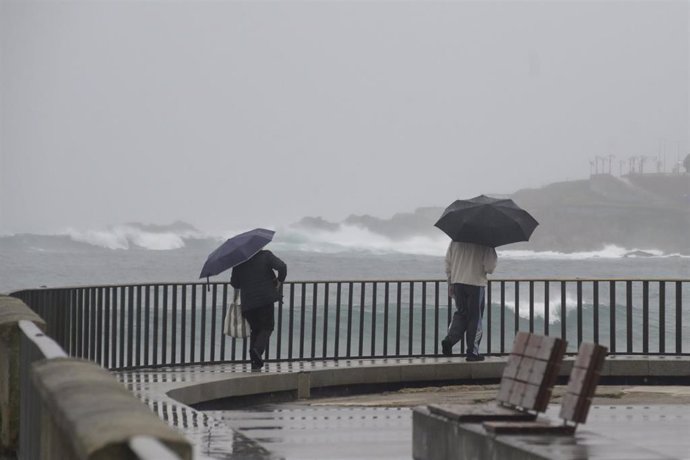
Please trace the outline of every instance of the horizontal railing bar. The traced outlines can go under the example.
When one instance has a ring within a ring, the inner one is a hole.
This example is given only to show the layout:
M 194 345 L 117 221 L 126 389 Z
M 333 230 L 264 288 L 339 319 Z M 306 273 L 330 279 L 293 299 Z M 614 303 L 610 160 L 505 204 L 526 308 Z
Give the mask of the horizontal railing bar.
M 654 277 L 633 277 L 627 278 L 613 277 L 603 277 L 599 278 L 591 277 L 540 277 L 536 278 L 524 277 L 512 277 L 508 278 L 489 278 L 489 283 L 510 282 L 556 282 L 560 281 L 573 282 L 623 282 L 627 281 L 636 282 L 648 281 L 653 282 L 690 282 L 690 278 Z M 200 281 L 180 282 L 168 282 L 161 281 L 157 282 L 122 284 L 103 284 L 28 288 L 10 292 L 9 295 L 14 295 L 23 292 L 59 290 L 110 288 L 115 288 L 124 286 L 131 287 L 178 286 L 219 286 L 228 285 L 230 281 L 214 281 L 209 283 Z M 392 279 L 352 279 L 342 278 L 344 279 L 288 280 L 284 284 L 304 284 L 345 283 L 351 282 L 356 283 L 422 283 L 447 282 L 446 278 Z

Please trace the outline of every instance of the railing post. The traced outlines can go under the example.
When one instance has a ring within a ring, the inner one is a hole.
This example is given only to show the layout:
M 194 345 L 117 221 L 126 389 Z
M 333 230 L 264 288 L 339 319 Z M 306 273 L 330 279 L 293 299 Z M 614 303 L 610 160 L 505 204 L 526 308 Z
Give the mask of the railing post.
M 649 281 L 643 281 L 643 294 L 642 329 L 643 338 L 642 349 L 643 353 L 648 353 L 649 347 Z
M 675 320 L 676 334 L 676 354 L 682 354 L 682 281 L 676 281 L 676 293 L 675 297 L 676 301 L 676 316 Z
M 225 317 L 227 313 L 228 291 L 228 283 L 223 283 L 222 286 L 221 304 L 222 306 L 221 311 L 221 315 L 220 340 L 220 360 L 225 362 L 226 354 L 226 347 L 228 342 L 228 338 L 223 332 Z M 232 340 L 232 345 L 234 348 L 234 340 Z M 234 359 L 234 353 L 233 356 Z
M 582 287 L 582 281 L 578 279 L 577 283 L 577 313 L 577 341 L 578 349 L 581 344 L 583 340 L 583 310 Z
M 544 284 L 544 334 L 548 336 L 549 334 L 550 318 L 550 314 L 549 281 L 545 279 Z
M 436 281 L 434 284 L 434 355 L 438 355 L 439 335 L 439 326 L 440 304 L 440 282 Z M 384 355 L 387 355 L 386 351 L 384 351 Z M 387 290 L 386 295 L 387 297 Z
M 534 332 L 534 281 L 530 280 L 529 283 L 529 332 L 532 333 Z
M 420 350 L 421 355 L 425 355 L 426 345 L 425 347 L 426 335 L 426 299 L 427 289 L 426 282 L 422 282 L 422 293 L 421 316 L 422 320 L 421 327 L 421 338 L 420 342 L 421 346 L 421 352 Z
M 409 281 L 409 301 L 408 320 L 409 318 L 408 327 L 408 356 L 411 356 L 413 353 L 413 342 L 414 330 L 413 326 L 414 312 L 414 283 Z
M 280 298 L 278 304 L 277 320 L 276 329 L 277 333 L 276 348 L 276 360 L 282 360 L 282 355 L 283 319 L 283 309 L 284 303 L 283 298 Z
M 328 316 L 329 300 L 329 287 L 330 283 L 326 282 L 324 285 L 324 302 L 323 311 L 324 315 L 323 320 L 323 326 L 322 349 L 322 358 L 327 358 L 328 333 Z
M 372 300 L 371 333 L 370 356 L 375 357 L 376 339 L 376 326 L 377 304 L 377 283 L 373 281 L 372 286 Z
M 561 286 L 561 338 L 566 341 L 567 333 L 567 317 L 566 294 L 566 282 L 562 280 L 560 284 Z
M 339 356 L 340 329 L 341 306 L 342 284 L 341 282 L 336 282 L 336 311 L 335 330 L 334 357 L 337 359 Z M 290 321 L 290 327 L 292 330 L 292 321 Z
M 609 281 L 610 313 L 610 342 L 609 347 L 610 353 L 614 354 L 616 351 L 616 336 L 617 332 L 616 327 L 616 281 Z
M 632 286 L 632 281 L 626 281 L 626 323 L 627 353 L 633 353 L 633 309 Z
M 365 299 L 366 283 L 362 282 L 360 285 L 360 301 L 359 308 L 360 306 L 359 315 L 359 334 L 358 336 L 359 340 L 358 357 L 363 357 L 363 351 L 364 329 L 364 319 L 365 303 Z
M 180 326 L 181 330 L 180 343 L 180 358 L 179 362 L 183 364 L 187 362 L 186 354 L 187 348 L 186 346 L 187 340 L 186 326 L 187 322 L 187 314 L 186 310 L 187 306 L 187 288 L 186 284 L 183 284 L 181 290 Z
M 311 335 L 311 353 L 310 357 L 313 359 L 316 358 L 316 341 L 317 335 L 316 331 L 317 327 L 317 313 L 318 305 L 317 307 L 318 295 L 318 283 L 314 281 L 313 285 L 312 300 Z M 360 330 L 360 334 L 363 334 L 363 330 Z M 361 356 L 361 349 L 360 354 Z
M 665 303 L 666 305 L 665 296 L 665 281 L 659 281 L 659 352 L 663 354 L 665 351 L 665 337 L 666 333 L 665 328 L 666 317 L 665 312 Z
M 505 281 L 500 281 L 500 334 L 500 350 L 501 354 L 505 354 L 505 312 L 506 308 L 505 303 Z
M 153 347 L 151 360 L 153 365 L 159 364 L 158 354 L 159 346 L 159 330 L 160 332 L 159 323 L 159 310 L 160 306 L 159 299 L 159 285 L 155 284 L 153 286 L 153 322 L 152 341 Z
M 519 330 L 520 317 L 519 313 L 520 307 L 519 308 L 520 302 L 520 286 L 519 281 L 514 281 L 514 299 L 515 303 L 514 314 L 514 334 L 516 335 Z
M 304 345 L 306 324 L 305 319 L 306 315 L 305 311 L 306 305 L 306 283 L 302 282 L 301 285 L 301 290 L 300 329 L 299 357 L 301 360 L 304 356 Z M 348 341 L 350 329 L 348 326 Z M 348 357 L 349 355 L 349 343 L 348 345 Z
M 289 298 L 289 324 L 288 347 L 288 359 L 292 359 L 293 355 L 294 319 L 294 283 L 290 283 Z
M 593 281 L 593 339 L 594 343 L 599 344 L 599 285 L 598 281 Z
M 396 354 L 395 356 L 400 356 L 401 340 L 401 294 L 402 290 L 400 281 L 396 282 L 397 286 L 396 308 L 397 312 L 396 319 L 396 340 L 395 344 Z

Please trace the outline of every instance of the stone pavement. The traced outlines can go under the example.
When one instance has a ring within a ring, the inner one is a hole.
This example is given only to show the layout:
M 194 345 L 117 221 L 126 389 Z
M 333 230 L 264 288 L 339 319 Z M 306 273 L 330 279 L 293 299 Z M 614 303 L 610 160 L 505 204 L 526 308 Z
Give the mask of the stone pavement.
M 197 365 L 116 372 L 117 377 L 162 418 L 185 433 L 195 445 L 196 458 L 311 458 L 306 454 L 294 454 L 299 437 L 292 436 L 293 443 L 284 434 L 303 432 L 319 432 L 329 440 L 327 426 L 340 423 L 339 435 L 341 439 L 369 422 L 372 435 L 385 428 L 385 413 L 392 408 L 377 408 L 379 413 L 368 413 L 362 407 L 353 419 L 343 419 L 344 408 L 332 407 L 320 414 L 314 405 L 302 423 L 280 421 L 279 410 L 292 410 L 294 416 L 315 399 L 280 406 L 263 404 L 244 411 L 232 406 L 231 397 L 255 395 L 270 392 L 293 400 L 301 393 L 307 396 L 320 388 L 347 389 L 374 384 L 397 388 L 408 382 L 430 386 L 440 383 L 484 383 L 499 380 L 506 359 L 491 357 L 481 363 L 466 363 L 461 357 L 439 358 L 357 360 L 269 363 L 261 373 L 251 372 L 247 364 Z M 614 378 L 633 376 L 639 379 L 682 378 L 690 375 L 690 357 L 675 357 L 617 356 L 608 358 L 602 375 Z M 664 432 L 674 433 L 673 424 L 686 428 L 683 410 L 664 409 L 661 414 L 653 410 L 646 412 L 619 409 L 600 416 L 598 407 L 590 416 L 591 424 L 600 423 L 603 430 L 609 425 L 618 423 L 650 428 L 643 421 L 655 420 Z M 410 422 L 404 410 L 390 420 L 389 434 L 394 433 L 393 438 L 400 439 Z M 194 409 L 187 404 L 202 405 L 211 400 L 222 402 L 232 411 L 202 411 Z M 568 375 L 572 362 L 565 361 L 560 375 Z M 271 431 L 280 432 L 282 436 L 268 436 Z M 310 433 L 311 441 L 302 443 L 308 445 L 316 442 Z M 320 455 L 324 458 L 340 458 L 332 455 Z M 320 430 L 313 430 L 314 423 L 318 423 Z M 347 440 L 345 447 L 354 443 Z M 667 427 L 665 420 L 672 420 Z M 590 429 L 589 420 L 585 428 Z

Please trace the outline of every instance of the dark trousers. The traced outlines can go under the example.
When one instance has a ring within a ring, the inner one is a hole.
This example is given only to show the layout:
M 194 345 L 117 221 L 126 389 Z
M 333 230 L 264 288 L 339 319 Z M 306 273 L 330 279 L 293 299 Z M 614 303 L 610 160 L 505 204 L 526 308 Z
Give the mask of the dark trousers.
M 466 354 L 479 354 L 479 345 L 483 334 L 482 329 L 482 320 L 484 308 L 484 298 L 485 288 L 481 286 L 477 286 L 458 283 L 454 283 L 453 289 L 456 305 L 456 310 L 448 329 L 447 340 L 453 345 L 459 341 L 465 336 L 466 340 Z
M 274 305 L 270 304 L 265 306 L 251 309 L 243 312 L 243 315 L 247 320 L 250 326 L 250 349 L 254 349 L 261 357 L 268 346 L 270 336 L 274 328 Z

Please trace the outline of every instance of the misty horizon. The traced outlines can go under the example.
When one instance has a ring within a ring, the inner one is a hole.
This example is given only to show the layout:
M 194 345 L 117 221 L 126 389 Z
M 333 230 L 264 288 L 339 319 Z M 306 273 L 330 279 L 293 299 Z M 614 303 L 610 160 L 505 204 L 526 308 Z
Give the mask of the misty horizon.
M 4 0 L 0 10 L 0 234 L 55 232 L 66 228 L 89 229 L 138 222 L 161 225 L 181 219 L 205 230 L 287 226 L 311 215 L 338 222 L 355 213 L 385 218 L 426 206 L 444 206 L 456 199 L 485 194 L 507 194 L 560 181 L 587 178 L 592 158 L 616 155 L 616 162 L 634 156 L 662 157 L 668 166 L 689 152 L 688 2 L 654 2 L 240 2 L 49 2 Z
M 153 232 L 161 232 L 166 230 L 156 229 L 179 226 L 181 231 L 200 232 L 208 234 L 222 234 L 234 231 L 240 232 L 250 228 L 264 227 L 269 228 L 281 228 L 299 225 L 305 219 L 322 219 L 326 222 L 342 224 L 348 217 L 359 216 L 373 217 L 380 219 L 389 219 L 399 213 L 412 213 L 419 209 L 430 208 L 443 208 L 456 199 L 464 199 L 472 197 L 456 197 L 451 199 L 446 203 L 431 203 L 411 209 L 392 209 L 379 214 L 368 214 L 354 210 L 345 213 L 339 218 L 327 219 L 323 216 L 317 215 L 303 215 L 289 222 L 268 223 L 264 225 L 227 227 L 217 226 L 206 228 L 193 221 L 182 216 L 174 217 L 170 219 L 153 221 L 126 219 L 121 222 L 108 222 L 101 224 L 78 226 L 67 225 L 36 231 L 0 232 L 0 236 L 5 236 L 13 234 L 29 234 L 44 235 L 65 234 L 71 231 L 112 229 L 118 227 L 132 226 Z M 485 195 L 495 197 L 507 197 L 520 190 L 504 193 L 482 193 Z M 533 187 L 526 187 L 526 189 L 541 189 L 545 184 Z M 580 179 L 576 178 L 571 180 L 586 180 L 586 176 Z M 188 225 L 193 228 L 185 229 Z

